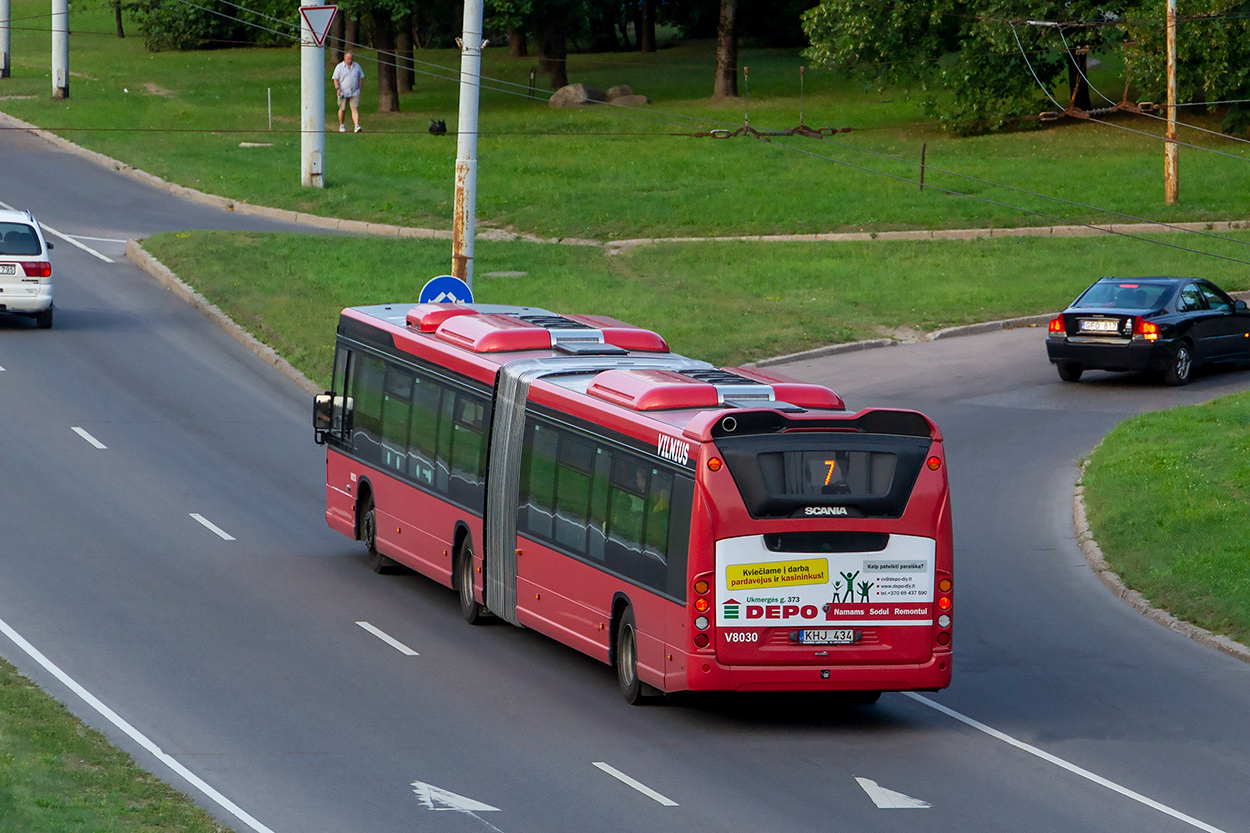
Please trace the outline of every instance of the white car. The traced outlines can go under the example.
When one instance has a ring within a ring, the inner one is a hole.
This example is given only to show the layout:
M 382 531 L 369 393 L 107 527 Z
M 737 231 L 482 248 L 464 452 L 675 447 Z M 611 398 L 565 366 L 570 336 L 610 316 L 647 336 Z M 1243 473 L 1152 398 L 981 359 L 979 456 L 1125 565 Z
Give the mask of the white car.
M 53 298 L 52 267 L 47 253 L 54 247 L 45 241 L 40 225 L 29 211 L 0 210 L 0 311 L 34 318 L 38 327 L 44 329 L 51 328 L 53 320 Z

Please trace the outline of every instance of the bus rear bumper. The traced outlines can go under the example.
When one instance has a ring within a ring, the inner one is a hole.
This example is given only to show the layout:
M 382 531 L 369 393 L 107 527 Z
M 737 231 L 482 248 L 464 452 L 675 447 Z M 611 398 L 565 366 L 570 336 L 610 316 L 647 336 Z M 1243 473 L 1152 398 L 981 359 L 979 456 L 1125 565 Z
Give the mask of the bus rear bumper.
M 952 660 L 950 651 L 933 654 L 928 662 L 917 664 L 801 666 L 726 666 L 716 663 L 714 659 L 694 655 L 688 656 L 686 686 L 670 686 L 670 690 L 685 688 L 696 691 L 879 691 L 936 690 L 949 687 L 952 676 Z

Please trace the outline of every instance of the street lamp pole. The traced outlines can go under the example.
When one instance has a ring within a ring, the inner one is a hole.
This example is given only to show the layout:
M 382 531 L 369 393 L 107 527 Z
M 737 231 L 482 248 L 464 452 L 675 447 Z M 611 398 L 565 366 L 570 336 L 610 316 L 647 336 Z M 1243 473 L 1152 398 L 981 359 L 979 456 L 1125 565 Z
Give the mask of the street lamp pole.
M 465 0 L 462 37 L 459 41 L 462 51 L 454 201 L 452 274 L 472 288 L 475 224 L 478 119 L 481 73 L 481 53 L 487 42 L 483 38 L 483 0 Z

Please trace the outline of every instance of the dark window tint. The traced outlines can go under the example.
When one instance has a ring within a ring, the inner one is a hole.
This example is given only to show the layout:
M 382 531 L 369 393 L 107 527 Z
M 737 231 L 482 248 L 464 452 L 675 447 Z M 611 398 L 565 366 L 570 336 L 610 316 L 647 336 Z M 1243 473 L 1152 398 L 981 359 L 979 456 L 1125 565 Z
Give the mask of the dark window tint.
M 1129 280 L 1127 281 L 1101 281 L 1093 285 L 1073 303 L 1072 308 L 1093 310 L 1104 309 L 1156 309 L 1162 306 L 1173 290 L 1174 284 L 1148 283 Z
M 693 481 L 670 470 L 652 465 L 639 456 L 606 445 L 574 431 L 531 419 L 527 429 L 523 453 L 518 528 L 523 535 L 539 539 L 568 554 L 603 567 L 623 577 L 676 598 L 685 598 L 685 574 L 693 494 Z
M 42 248 L 34 228 L 30 225 L 19 223 L 0 223 L 0 255 L 25 256 L 35 256 L 41 254 Z
M 387 371 L 382 410 L 382 462 L 385 467 L 403 473 L 406 467 L 410 410 L 414 375 L 409 371 L 391 366 Z
M 487 403 L 484 398 L 458 390 L 454 396 L 454 403 L 449 451 L 450 469 L 449 495 L 452 500 L 463 504 L 478 505 L 484 501 L 487 446 Z
M 1193 312 L 1205 309 L 1205 302 L 1198 285 L 1191 283 L 1185 285 L 1181 290 L 1177 305 L 1178 312 Z
M 1203 284 L 1197 284 L 1208 306 L 1212 310 L 1226 312 L 1233 310 L 1233 304 L 1231 300 L 1221 292 L 1210 286 Z
M 903 513 L 931 440 L 906 436 L 832 432 L 827 434 L 807 433 L 762 435 L 718 439 L 718 446 L 751 515 L 757 518 L 789 517 L 809 507 L 844 507 L 864 516 L 897 517 Z
M 344 419 L 351 409 L 348 393 L 348 370 L 351 353 L 345 348 L 339 347 L 336 353 L 331 389 L 332 397 L 331 427 L 330 434 L 335 437 L 345 440 L 350 430 L 350 420 Z
M 354 406 L 352 441 L 355 453 L 367 463 L 378 464 L 380 456 L 382 429 L 382 411 L 385 377 L 385 367 L 382 360 L 368 355 L 356 354 L 351 383 Z
M 443 393 L 442 386 L 430 379 L 418 375 L 414 380 L 412 400 L 408 455 L 408 474 L 416 483 L 429 489 L 434 488 L 437 459 L 437 446 L 441 398 Z

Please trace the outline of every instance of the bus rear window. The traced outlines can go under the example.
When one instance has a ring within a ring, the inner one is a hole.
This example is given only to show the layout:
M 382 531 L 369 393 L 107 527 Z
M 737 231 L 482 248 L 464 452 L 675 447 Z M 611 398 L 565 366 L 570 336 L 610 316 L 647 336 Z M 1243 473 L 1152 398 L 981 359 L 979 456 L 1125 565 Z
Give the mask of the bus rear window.
M 804 432 L 791 434 L 774 434 L 719 438 L 717 444 L 751 515 L 756 518 L 776 518 L 832 516 L 897 518 L 903 513 L 931 441 L 927 438 L 891 435 L 844 433 L 817 434 Z

